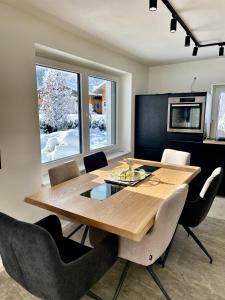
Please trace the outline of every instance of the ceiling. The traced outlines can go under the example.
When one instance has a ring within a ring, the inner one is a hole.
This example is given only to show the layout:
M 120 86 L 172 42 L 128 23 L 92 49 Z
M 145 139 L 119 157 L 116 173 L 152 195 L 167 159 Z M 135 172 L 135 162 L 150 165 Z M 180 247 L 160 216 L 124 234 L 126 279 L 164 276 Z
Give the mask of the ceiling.
M 162 0 L 158 0 L 158 9 L 155 13 L 148 10 L 149 0 L 39 0 L 4 0 L 3 2 L 13 5 L 39 17 L 46 18 L 50 21 L 101 45 L 129 56 L 149 65 L 169 64 L 179 62 L 218 57 L 218 47 L 201 48 L 197 57 L 192 57 L 192 51 L 193 47 L 185 48 L 184 43 L 185 32 L 179 25 L 176 33 L 172 34 L 169 30 L 171 14 L 161 1 Z M 225 20 L 224 16 L 225 6 L 225 0 L 200 0 L 196 1 L 190 0 L 171 0 L 170 2 L 200 43 L 220 42 L 225 41 Z

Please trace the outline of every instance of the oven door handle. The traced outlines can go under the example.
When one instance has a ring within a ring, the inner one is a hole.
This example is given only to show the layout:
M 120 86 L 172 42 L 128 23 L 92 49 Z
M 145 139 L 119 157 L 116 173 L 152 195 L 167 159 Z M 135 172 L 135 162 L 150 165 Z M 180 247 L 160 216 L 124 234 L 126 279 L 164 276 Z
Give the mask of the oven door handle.
M 189 104 L 185 103 L 187 104 L 171 104 L 172 107 L 199 107 L 202 105 L 200 104 Z

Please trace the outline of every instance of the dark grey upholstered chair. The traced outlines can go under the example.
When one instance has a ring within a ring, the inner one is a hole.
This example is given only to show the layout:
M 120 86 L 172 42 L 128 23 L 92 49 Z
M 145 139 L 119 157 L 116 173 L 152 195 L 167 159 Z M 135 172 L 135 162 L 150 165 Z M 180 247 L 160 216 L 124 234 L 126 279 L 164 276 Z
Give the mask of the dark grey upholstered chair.
M 187 232 L 194 240 L 202 250 L 208 257 L 211 263 L 214 261 L 206 249 L 194 233 L 190 228 L 196 227 L 206 218 L 209 211 L 218 192 L 223 176 L 223 168 L 217 167 L 208 178 L 202 188 L 200 192 L 193 187 L 188 195 L 184 208 L 179 221 L 179 224 L 181 224 Z
M 80 176 L 80 171 L 76 161 L 71 161 L 67 162 L 58 166 L 50 168 L 48 171 L 50 182 L 50 183 L 52 187 L 77 177 Z M 74 221 L 73 223 L 75 223 L 76 227 L 68 236 L 69 237 L 70 237 L 75 234 L 78 230 L 82 228 L 84 225 Z M 83 244 L 85 242 L 85 238 L 83 236 L 82 241 Z M 66 218 L 64 219 L 68 220 L 67 218 L 63 217 L 61 218 Z
M 213 259 L 204 246 L 198 238 L 191 229 L 196 227 L 206 218 L 209 211 L 218 192 L 223 176 L 223 168 L 217 167 L 212 173 L 205 182 L 202 188 L 200 188 L 197 186 L 190 184 L 190 187 L 186 202 L 179 220 L 179 224 L 183 226 L 183 227 L 187 232 L 194 240 L 201 249 L 206 255 L 209 259 L 209 260 L 212 265 Z M 173 242 L 173 238 L 171 242 L 167 249 L 163 258 L 159 261 L 164 268 L 166 261 L 167 257 L 170 251 L 171 246 Z
M 84 164 L 86 172 L 87 173 L 91 172 L 97 169 L 104 167 L 108 165 L 107 159 L 104 152 L 102 151 L 95 153 L 90 155 L 83 158 L 84 160 Z
M 31 224 L 19 221 L 0 212 L 0 254 L 2 258 L 3 264 L 8 274 L 28 291 L 39 298 L 46 300 L 72 300 L 79 299 L 86 294 L 95 299 L 101 299 L 89 290 L 115 262 L 118 254 L 118 240 L 115 235 L 111 235 L 104 239 L 98 246 L 93 249 L 63 237 L 60 221 L 57 216 L 52 215 L 45 218 L 35 224 Z

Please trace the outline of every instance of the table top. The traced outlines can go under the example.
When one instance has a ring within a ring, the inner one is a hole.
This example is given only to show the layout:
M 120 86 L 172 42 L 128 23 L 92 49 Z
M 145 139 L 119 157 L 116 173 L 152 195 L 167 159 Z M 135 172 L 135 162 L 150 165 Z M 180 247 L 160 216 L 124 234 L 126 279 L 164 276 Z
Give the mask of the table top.
M 70 180 L 53 187 L 47 186 L 42 188 L 39 192 L 25 198 L 25 202 L 48 210 L 80 222 L 118 235 L 136 241 L 140 241 L 148 231 L 153 226 L 156 213 L 161 203 L 176 190 L 178 186 L 184 183 L 190 183 L 193 178 L 202 171 L 199 167 L 170 165 L 152 161 L 133 159 L 133 167 L 135 168 L 144 165 L 156 166 L 160 168 L 153 172 L 151 176 L 147 178 L 133 187 L 127 187 L 103 201 L 96 201 L 80 195 L 82 193 L 102 183 L 112 172 L 127 169 L 127 164 L 123 161 L 116 162 L 108 166 Z

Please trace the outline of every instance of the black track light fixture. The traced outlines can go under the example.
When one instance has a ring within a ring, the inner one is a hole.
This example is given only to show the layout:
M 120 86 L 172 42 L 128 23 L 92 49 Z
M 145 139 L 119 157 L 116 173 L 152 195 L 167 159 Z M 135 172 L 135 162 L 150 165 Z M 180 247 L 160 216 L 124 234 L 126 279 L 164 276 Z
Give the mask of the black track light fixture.
M 220 45 L 219 52 L 219 56 L 224 56 L 224 46 L 222 45 Z
M 149 0 L 149 10 L 152 11 L 156 11 L 157 9 L 157 0 Z
M 193 50 L 192 56 L 197 56 L 198 50 L 198 46 L 196 44 Z
M 175 33 L 177 28 L 177 19 L 173 16 L 172 15 L 170 27 L 170 31 L 171 33 Z
M 187 34 L 185 38 L 185 47 L 189 47 L 190 45 L 191 38 L 189 34 Z

